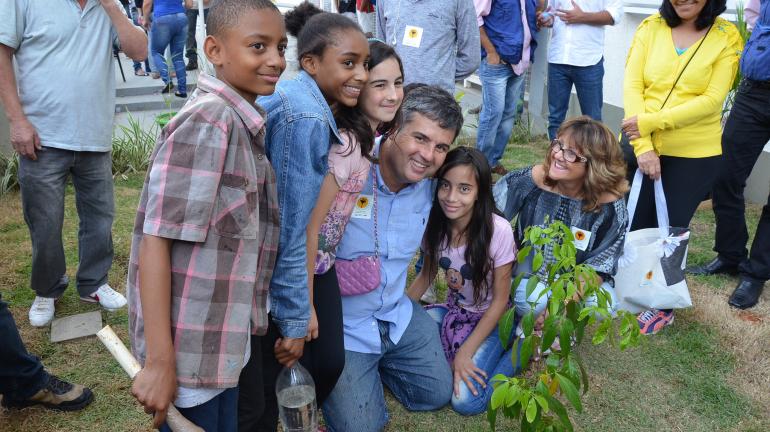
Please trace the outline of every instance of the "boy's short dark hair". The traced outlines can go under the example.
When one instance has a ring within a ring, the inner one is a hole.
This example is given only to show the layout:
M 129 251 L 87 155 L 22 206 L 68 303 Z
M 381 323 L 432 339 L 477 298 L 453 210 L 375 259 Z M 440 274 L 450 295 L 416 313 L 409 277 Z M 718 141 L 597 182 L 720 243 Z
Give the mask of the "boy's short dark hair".
M 271 0 L 216 0 L 213 5 L 209 10 L 207 20 L 207 34 L 215 36 L 221 36 L 227 30 L 233 27 L 237 24 L 239 17 L 249 10 L 270 9 L 274 9 L 277 13 L 279 10 Z

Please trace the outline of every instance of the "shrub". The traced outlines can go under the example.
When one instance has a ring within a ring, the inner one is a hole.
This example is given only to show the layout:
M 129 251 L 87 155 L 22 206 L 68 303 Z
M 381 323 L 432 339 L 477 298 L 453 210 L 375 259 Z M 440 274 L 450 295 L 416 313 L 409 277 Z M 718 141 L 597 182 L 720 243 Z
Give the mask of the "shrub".
M 113 175 L 117 176 L 130 173 L 143 172 L 148 168 L 149 160 L 159 132 L 159 127 L 154 121 L 148 129 L 144 129 L 140 123 L 129 112 L 128 119 L 128 125 L 119 125 L 114 134 L 113 139 L 112 159 L 113 163 Z

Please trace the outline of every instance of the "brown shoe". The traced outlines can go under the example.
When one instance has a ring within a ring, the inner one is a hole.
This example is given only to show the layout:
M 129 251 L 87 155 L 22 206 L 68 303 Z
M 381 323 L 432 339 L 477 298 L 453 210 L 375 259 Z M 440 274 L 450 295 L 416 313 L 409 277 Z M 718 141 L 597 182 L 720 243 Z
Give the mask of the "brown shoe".
M 506 168 L 499 164 L 494 167 L 490 170 L 494 173 L 502 176 L 507 174 L 509 172 Z
M 3 405 L 9 408 L 22 408 L 35 405 L 41 405 L 49 409 L 65 411 L 76 411 L 84 408 L 92 402 L 94 397 L 90 389 L 78 384 L 72 384 L 62 380 L 55 376 L 51 375 L 48 384 L 30 398 L 25 400 L 13 400 L 6 397 L 2 399 Z

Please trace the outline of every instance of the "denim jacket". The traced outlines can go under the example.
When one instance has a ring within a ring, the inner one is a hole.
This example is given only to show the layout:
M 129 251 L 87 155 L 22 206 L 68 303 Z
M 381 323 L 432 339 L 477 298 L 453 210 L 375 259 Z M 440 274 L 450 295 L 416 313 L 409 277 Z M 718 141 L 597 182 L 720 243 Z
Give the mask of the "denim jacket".
M 332 140 L 341 141 L 331 110 L 314 80 L 302 70 L 294 79 L 279 82 L 273 95 L 259 98 L 258 103 L 267 111 L 266 138 L 266 151 L 276 174 L 280 215 L 280 230 L 277 259 L 270 287 L 271 316 L 284 337 L 297 338 L 305 336 L 310 313 L 307 278 L 306 229 L 324 177 L 328 169 L 327 156 Z

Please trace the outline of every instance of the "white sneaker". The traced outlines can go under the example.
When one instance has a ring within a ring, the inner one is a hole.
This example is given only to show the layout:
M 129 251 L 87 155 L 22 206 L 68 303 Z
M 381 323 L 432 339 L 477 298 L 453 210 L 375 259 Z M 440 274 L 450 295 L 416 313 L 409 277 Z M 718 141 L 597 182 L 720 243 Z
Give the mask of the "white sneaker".
M 123 307 L 127 304 L 126 298 L 121 294 L 111 288 L 107 283 L 98 288 L 95 292 L 88 296 L 81 296 L 80 299 L 85 302 L 98 303 L 104 308 L 109 311 L 115 311 Z
M 29 320 L 31 325 L 35 327 L 42 327 L 48 325 L 53 319 L 55 312 L 55 298 L 48 298 L 36 296 L 29 311 Z
M 435 287 L 435 285 L 431 284 L 427 289 L 423 295 L 421 297 L 420 301 L 426 304 L 435 304 L 437 301 L 437 297 Z

